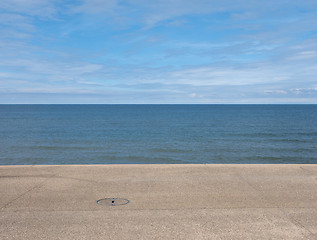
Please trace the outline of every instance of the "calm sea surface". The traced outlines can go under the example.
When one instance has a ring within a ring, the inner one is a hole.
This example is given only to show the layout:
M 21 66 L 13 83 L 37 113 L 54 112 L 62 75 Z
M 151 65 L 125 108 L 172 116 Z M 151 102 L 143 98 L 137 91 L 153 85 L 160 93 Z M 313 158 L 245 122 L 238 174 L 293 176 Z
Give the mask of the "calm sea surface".
M 317 163 L 317 105 L 0 105 L 0 165 L 17 164 L 105 164 L 186 163 Z

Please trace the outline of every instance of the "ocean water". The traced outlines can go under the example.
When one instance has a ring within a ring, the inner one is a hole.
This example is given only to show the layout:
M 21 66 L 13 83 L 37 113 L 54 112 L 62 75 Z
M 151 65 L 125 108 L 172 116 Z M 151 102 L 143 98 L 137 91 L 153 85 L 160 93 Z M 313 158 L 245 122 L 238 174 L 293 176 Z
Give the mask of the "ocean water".
M 317 163 L 317 105 L 0 105 L 0 165 L 23 164 L 165 164 L 210 163 Z

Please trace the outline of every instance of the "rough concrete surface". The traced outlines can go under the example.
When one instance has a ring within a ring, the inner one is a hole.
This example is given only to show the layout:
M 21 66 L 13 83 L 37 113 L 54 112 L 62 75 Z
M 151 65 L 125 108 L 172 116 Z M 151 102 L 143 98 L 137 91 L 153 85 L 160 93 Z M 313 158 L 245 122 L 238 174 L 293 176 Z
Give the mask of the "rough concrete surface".
M 145 239 L 317 239 L 317 165 L 214 165 L 90 165 L 28 166 L 0 166 L 0 239 Z M 130 200 L 129 204 L 112 206 L 96 204 L 96 201 L 105 198 L 122 198 Z

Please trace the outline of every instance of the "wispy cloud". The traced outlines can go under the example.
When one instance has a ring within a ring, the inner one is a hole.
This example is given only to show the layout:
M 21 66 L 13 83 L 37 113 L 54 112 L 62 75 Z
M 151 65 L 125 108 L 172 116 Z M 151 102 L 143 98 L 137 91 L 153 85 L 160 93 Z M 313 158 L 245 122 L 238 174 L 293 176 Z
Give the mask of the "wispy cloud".
M 84 0 L 72 1 L 50 0 L 2 0 L 0 7 L 0 93 L 0 102 L 14 102 L 37 98 L 31 97 L 32 93 L 39 97 L 38 102 L 44 101 L 45 93 L 50 94 L 50 101 L 54 102 L 54 94 L 67 102 L 137 102 L 217 103 L 240 102 L 316 102 L 317 50 L 316 22 L 317 10 L 317 2 L 312 0 L 303 1 L 253 1 L 177 0 L 173 1 L 165 0 L 150 1 L 142 0 Z
M 7 12 L 18 13 L 22 13 L 29 16 L 33 16 L 45 18 L 50 18 L 54 16 L 57 12 L 56 4 L 60 3 L 60 1 L 58 0 L 2 0 L 1 3 L 0 9 L 1 9 Z
M 92 14 L 110 13 L 115 11 L 115 10 L 118 6 L 118 0 L 106 0 L 108 1 L 100 0 L 84 0 L 80 5 L 74 6 L 72 7 L 70 11 L 73 13 Z

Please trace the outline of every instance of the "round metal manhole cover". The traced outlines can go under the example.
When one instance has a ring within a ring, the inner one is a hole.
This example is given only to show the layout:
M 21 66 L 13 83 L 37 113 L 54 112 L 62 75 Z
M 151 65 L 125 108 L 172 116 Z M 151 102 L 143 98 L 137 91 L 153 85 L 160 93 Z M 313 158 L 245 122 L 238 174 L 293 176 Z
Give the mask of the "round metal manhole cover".
M 97 201 L 97 204 L 105 206 L 116 206 L 128 204 L 130 201 L 126 199 L 120 198 L 103 198 L 105 199 L 101 199 Z

